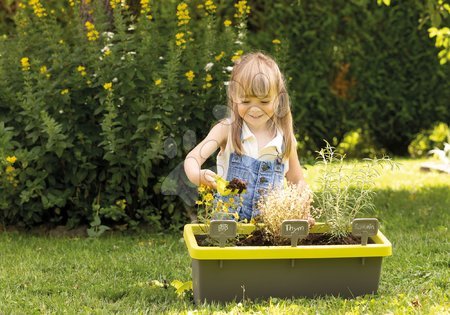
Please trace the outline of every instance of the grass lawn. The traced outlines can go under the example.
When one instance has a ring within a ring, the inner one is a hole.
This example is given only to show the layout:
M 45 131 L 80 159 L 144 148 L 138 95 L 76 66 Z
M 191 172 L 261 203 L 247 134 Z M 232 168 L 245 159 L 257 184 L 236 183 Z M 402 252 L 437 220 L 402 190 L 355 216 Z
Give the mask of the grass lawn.
M 393 256 L 384 259 L 378 294 L 351 299 L 328 297 L 313 299 L 280 300 L 275 298 L 266 301 L 194 306 L 188 296 L 179 298 L 172 287 L 164 288 L 152 286 L 151 280 L 167 281 L 178 280 L 185 281 L 190 280 L 190 261 L 180 233 L 172 235 L 161 234 L 109 235 L 96 239 L 59 237 L 40 237 L 16 232 L 0 233 L 0 313 L 38 314 L 42 313 L 95 314 L 121 313 L 125 314 L 186 313 L 207 314 L 211 313 L 314 314 L 449 314 L 449 274 L 450 175 L 434 173 L 420 173 L 419 168 L 420 161 L 401 160 L 399 169 L 387 172 L 377 180 L 376 215 L 380 220 L 382 232 L 393 242 Z M 309 182 L 313 182 L 315 169 L 309 167 L 306 173 Z

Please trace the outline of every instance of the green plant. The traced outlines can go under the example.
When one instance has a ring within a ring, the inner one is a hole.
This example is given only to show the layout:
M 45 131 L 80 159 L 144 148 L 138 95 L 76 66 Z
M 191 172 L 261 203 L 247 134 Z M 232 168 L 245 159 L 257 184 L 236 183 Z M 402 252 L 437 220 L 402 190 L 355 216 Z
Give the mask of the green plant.
M 421 157 L 425 156 L 430 150 L 436 147 L 442 147 L 445 142 L 450 142 L 450 130 L 447 124 L 442 122 L 438 122 L 429 129 L 424 130 L 417 134 L 412 142 L 409 144 L 408 149 L 409 154 L 413 157 Z
M 208 225 L 212 219 L 232 219 L 239 220 L 238 210 L 240 205 L 242 205 L 243 199 L 242 194 L 245 194 L 246 184 L 238 179 L 234 179 L 230 181 L 225 180 L 219 176 L 216 177 L 217 190 L 212 189 L 212 188 L 202 185 L 198 188 L 199 200 L 195 202 L 198 206 L 198 222 Z
M 345 156 L 336 152 L 334 147 L 330 146 L 327 141 L 326 147 L 317 152 L 319 161 L 320 169 L 319 175 L 317 179 L 319 187 L 317 193 L 314 194 L 314 206 L 321 214 L 320 218 L 329 226 L 331 238 L 338 239 L 348 235 L 351 221 L 359 215 L 363 213 L 374 209 L 374 204 L 373 200 L 374 194 L 373 188 L 375 178 L 380 174 L 379 172 L 386 163 L 393 165 L 391 160 L 387 157 L 379 159 L 364 159 L 364 165 L 351 165 L 343 163 Z
M 5 224 L 25 223 L 30 226 L 46 221 L 73 226 L 91 223 L 91 233 L 98 235 L 108 227 L 121 229 L 124 225 L 133 226 L 142 223 L 158 228 L 179 228 L 186 219 L 186 209 L 190 206 L 178 199 L 161 193 L 162 183 L 184 158 L 182 149 L 167 154 L 166 142 L 172 141 L 177 149 L 183 147 L 181 140 L 186 132 L 203 135 L 206 125 L 215 119 L 211 104 L 226 104 L 224 83 L 230 74 L 223 69 L 232 65 L 232 59 L 243 53 L 245 38 L 236 43 L 238 34 L 245 34 L 247 10 L 241 15 L 242 6 L 234 8 L 233 3 L 227 4 L 234 11 L 223 15 L 224 5 L 213 1 L 138 1 L 70 0 L 57 2 L 37 1 L 8 1 L 4 4 L 15 9 L 7 14 L 15 26 L 0 37 L 0 157 L 2 191 L 0 195 L 1 216 Z M 5 173 L 8 157 L 17 156 L 17 161 Z M 239 13 L 239 17 L 233 18 L 233 13 Z
M 312 192 L 307 186 L 303 187 L 293 184 L 288 184 L 284 187 L 278 187 L 271 190 L 258 201 L 258 208 L 260 211 L 259 219 L 263 224 L 262 228 L 267 239 L 274 245 L 279 245 L 284 239 L 281 235 L 281 225 L 284 220 L 289 220 L 293 219 L 310 221 L 310 225 L 314 225 L 314 220 L 310 214 L 310 210 L 313 197 Z M 320 214 L 315 211 L 314 216 L 318 216 Z

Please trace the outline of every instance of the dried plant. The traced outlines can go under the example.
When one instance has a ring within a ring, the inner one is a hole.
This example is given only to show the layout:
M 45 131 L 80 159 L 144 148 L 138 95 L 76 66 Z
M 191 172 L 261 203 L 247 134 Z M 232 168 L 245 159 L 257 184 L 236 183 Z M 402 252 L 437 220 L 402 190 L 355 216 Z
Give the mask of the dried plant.
M 265 233 L 267 238 L 268 238 L 276 245 L 281 243 L 283 239 L 281 236 L 281 224 L 284 220 L 297 219 L 309 220 L 311 225 L 313 225 L 315 221 L 310 214 L 311 204 L 313 199 L 312 191 L 306 186 L 300 187 L 299 185 L 289 184 L 285 187 L 276 188 L 270 191 L 262 198 L 258 202 L 258 208 L 260 211 L 260 219 L 264 224 Z

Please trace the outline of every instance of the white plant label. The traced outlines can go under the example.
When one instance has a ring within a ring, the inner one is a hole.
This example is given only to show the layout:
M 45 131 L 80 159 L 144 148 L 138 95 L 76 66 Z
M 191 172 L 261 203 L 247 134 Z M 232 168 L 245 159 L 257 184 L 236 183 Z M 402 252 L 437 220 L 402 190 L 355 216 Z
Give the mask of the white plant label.
M 224 247 L 227 239 L 236 237 L 237 233 L 237 225 L 236 221 L 232 220 L 211 220 L 210 225 L 210 229 L 209 234 L 212 238 L 217 239 L 219 240 L 220 246 L 220 247 Z
M 305 238 L 308 235 L 309 231 L 309 225 L 307 220 L 286 220 L 282 222 L 281 229 L 281 236 L 286 237 L 291 239 L 291 246 L 295 247 L 296 245 L 297 247 L 298 240 Z
M 361 244 L 363 245 L 367 245 L 368 239 L 368 237 L 375 236 L 378 232 L 379 227 L 379 223 L 377 219 L 373 218 L 357 218 L 352 221 L 352 234 L 356 236 L 360 236 L 361 238 Z

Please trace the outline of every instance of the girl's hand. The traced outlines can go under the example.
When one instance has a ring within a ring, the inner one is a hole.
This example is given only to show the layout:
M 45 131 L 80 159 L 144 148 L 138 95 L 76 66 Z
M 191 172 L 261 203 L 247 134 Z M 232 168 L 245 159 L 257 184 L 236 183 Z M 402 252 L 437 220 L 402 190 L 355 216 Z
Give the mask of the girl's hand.
M 208 169 L 202 169 L 200 173 L 201 179 L 201 183 L 214 189 L 217 189 L 216 178 L 218 175 L 214 172 Z

